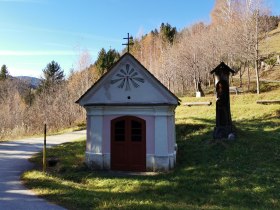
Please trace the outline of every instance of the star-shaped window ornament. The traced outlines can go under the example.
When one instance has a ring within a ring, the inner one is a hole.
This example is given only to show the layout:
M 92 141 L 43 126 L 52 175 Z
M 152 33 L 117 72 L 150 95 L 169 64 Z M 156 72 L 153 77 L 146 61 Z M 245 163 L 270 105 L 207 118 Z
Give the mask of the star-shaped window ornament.
M 121 89 L 125 89 L 127 91 L 131 90 L 131 87 L 137 88 L 142 84 L 140 83 L 144 83 L 146 81 L 141 77 L 140 77 L 138 72 L 133 68 L 130 68 L 130 65 L 128 64 L 125 65 L 125 71 L 124 69 L 120 69 L 120 71 L 116 74 L 114 79 L 112 79 L 110 83 L 113 85 L 113 84 L 117 84 L 117 87 Z

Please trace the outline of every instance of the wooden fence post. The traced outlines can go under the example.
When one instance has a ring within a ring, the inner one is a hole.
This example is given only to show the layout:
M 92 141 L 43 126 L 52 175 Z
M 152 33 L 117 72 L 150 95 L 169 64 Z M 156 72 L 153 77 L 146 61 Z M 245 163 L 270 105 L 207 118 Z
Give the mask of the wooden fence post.
M 44 124 L 44 138 L 43 153 L 43 172 L 46 173 L 46 124 Z

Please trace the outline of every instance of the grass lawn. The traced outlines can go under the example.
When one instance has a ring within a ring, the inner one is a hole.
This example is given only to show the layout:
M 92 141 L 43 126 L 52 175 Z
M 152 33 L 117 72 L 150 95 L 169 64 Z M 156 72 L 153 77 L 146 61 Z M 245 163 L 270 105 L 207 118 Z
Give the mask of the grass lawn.
M 26 186 L 32 189 L 40 196 L 65 207 L 69 209 L 280 209 L 280 105 L 262 105 L 256 104 L 256 100 L 267 99 L 279 99 L 280 89 L 265 94 L 257 95 L 250 94 L 236 95 L 231 96 L 232 117 L 236 128 L 237 138 L 235 142 L 220 143 L 211 141 L 215 118 L 215 105 L 202 107 L 178 107 L 176 111 L 176 126 L 178 150 L 177 165 L 173 172 L 151 176 L 116 175 L 108 172 L 93 172 L 88 170 L 84 164 L 85 140 L 73 143 L 64 144 L 48 150 L 49 155 L 59 157 L 60 161 L 56 167 L 50 168 L 46 176 L 39 170 L 41 161 L 40 154 L 32 159 L 38 166 L 38 170 L 27 171 L 22 177 Z M 214 101 L 214 96 L 199 99 L 187 97 L 182 98 L 182 102 L 189 101 Z

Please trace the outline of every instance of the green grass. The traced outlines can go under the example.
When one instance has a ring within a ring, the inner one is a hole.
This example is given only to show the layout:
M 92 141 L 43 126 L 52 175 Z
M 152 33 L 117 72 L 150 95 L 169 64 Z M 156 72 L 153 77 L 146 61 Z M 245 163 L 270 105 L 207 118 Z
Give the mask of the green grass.
M 87 169 L 84 164 L 85 141 L 64 144 L 48 150 L 50 156 L 58 157 L 60 161 L 56 167 L 48 169 L 47 175 L 40 172 L 40 168 L 24 173 L 23 178 L 25 185 L 31 188 L 40 196 L 70 209 L 280 209 L 280 105 L 257 105 L 255 100 L 268 99 L 279 99 L 280 91 L 276 90 L 269 93 L 258 95 L 247 94 L 235 96 L 231 96 L 232 117 L 236 128 L 237 142 L 212 142 L 212 135 L 215 113 L 215 105 L 202 107 L 178 107 L 176 111 L 176 124 L 178 151 L 177 164 L 175 170 L 170 173 L 147 176 L 118 175 L 107 172 L 94 172 Z M 182 103 L 188 101 L 214 101 L 214 96 L 199 99 L 187 97 L 182 98 Z M 31 159 L 39 166 L 41 159 L 39 155 Z

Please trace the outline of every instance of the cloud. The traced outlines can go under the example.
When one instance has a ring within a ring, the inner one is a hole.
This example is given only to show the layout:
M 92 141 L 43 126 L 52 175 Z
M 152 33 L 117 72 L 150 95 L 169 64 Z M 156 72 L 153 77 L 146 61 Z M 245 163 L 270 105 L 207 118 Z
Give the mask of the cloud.
M 10 23 L 0 22 L 0 31 L 7 32 L 29 32 L 44 33 L 44 36 L 47 32 L 49 34 L 60 35 L 64 35 L 73 37 L 78 38 L 86 39 L 90 39 L 94 41 L 102 41 L 118 43 L 122 42 L 122 40 L 118 38 L 114 37 L 102 36 L 96 35 L 92 33 L 88 32 L 79 32 L 68 30 L 57 29 L 53 28 L 39 27 L 30 26 L 26 25 L 22 25 L 14 23 Z M 11 0 L 14 1 L 18 1 L 22 2 L 27 1 L 31 1 L 29 0 Z M 0 4 L 3 1 L 9 1 L 7 0 L 0 0 Z
M 44 45 L 54 47 L 65 48 L 69 48 L 69 45 L 65 44 L 58 43 L 54 42 L 47 42 L 43 43 Z
M 50 56 L 54 55 L 65 56 L 75 55 L 76 53 L 72 51 L 65 50 L 61 50 L 45 51 L 28 51 L 10 50 L 0 50 L 0 56 Z

